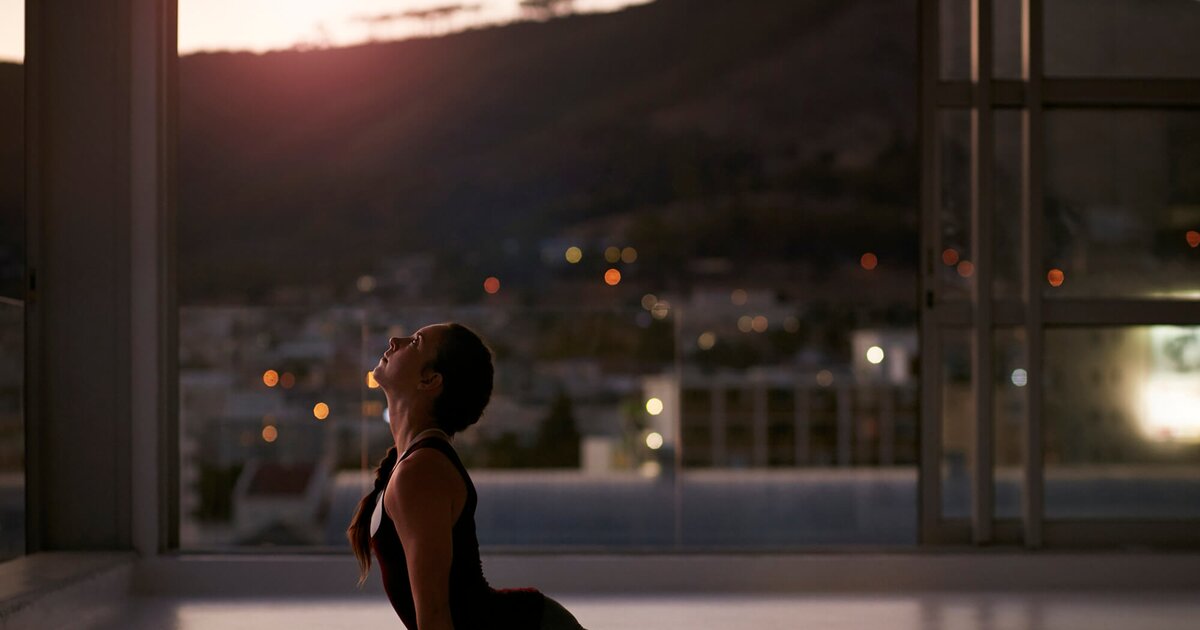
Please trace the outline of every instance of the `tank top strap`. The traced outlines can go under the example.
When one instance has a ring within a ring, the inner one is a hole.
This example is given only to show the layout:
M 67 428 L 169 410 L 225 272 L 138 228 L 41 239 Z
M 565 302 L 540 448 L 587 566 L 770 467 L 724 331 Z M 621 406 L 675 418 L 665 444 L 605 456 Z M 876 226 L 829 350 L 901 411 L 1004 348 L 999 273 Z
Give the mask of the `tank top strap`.
M 419 440 L 410 447 L 398 461 L 402 461 L 413 453 L 423 448 L 433 448 L 442 452 L 453 464 L 467 484 L 468 490 L 473 489 L 473 485 L 464 465 L 450 442 L 439 436 L 430 436 Z

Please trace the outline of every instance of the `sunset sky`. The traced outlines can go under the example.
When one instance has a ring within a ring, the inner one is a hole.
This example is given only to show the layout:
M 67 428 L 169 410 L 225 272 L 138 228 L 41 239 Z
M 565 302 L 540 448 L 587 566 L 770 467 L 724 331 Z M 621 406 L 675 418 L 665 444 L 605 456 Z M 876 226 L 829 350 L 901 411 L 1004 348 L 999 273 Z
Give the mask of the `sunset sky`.
M 446 32 L 480 25 L 506 22 L 520 17 L 519 0 L 465 0 L 460 4 L 478 7 L 448 19 L 428 21 L 405 19 L 370 22 L 362 18 L 458 4 L 453 0 L 179 0 L 179 52 L 183 54 L 204 50 L 244 50 L 261 51 L 291 47 L 296 44 L 343 46 L 358 43 L 371 39 L 392 39 Z M 21 60 L 24 56 L 24 0 L 0 0 L 0 60 Z M 575 0 L 576 11 L 605 11 L 642 3 L 647 0 Z

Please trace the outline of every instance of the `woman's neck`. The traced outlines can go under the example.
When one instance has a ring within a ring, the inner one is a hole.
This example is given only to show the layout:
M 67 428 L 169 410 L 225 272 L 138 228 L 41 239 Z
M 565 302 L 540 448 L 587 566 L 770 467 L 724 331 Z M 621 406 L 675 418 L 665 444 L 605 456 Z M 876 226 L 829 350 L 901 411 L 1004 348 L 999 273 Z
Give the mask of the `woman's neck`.
M 426 409 L 421 409 L 408 404 L 402 399 L 389 400 L 388 411 L 395 446 L 400 452 L 404 452 L 418 435 L 425 431 L 432 429 L 438 429 L 435 419 Z

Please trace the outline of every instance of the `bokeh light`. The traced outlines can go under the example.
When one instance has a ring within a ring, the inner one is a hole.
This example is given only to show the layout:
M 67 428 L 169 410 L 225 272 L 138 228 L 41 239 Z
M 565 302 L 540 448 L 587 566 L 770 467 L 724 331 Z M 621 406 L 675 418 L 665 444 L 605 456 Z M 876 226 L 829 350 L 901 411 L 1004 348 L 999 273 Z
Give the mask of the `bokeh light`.
M 611 246 L 606 249 L 604 255 L 606 261 L 610 263 L 615 263 L 621 260 L 621 249 L 615 246 Z
M 702 350 L 709 350 L 714 347 L 716 340 L 716 335 L 710 331 L 702 332 L 697 339 L 697 346 Z
M 268 425 L 263 428 L 261 433 L 263 441 L 270 443 L 276 441 L 278 434 L 277 428 L 273 425 Z
M 1062 285 L 1065 279 L 1065 275 L 1062 270 L 1055 268 L 1049 271 L 1047 275 L 1048 284 L 1053 287 L 1058 287 Z
M 653 294 L 645 294 L 642 298 L 640 303 L 643 308 L 648 311 L 652 310 L 654 306 L 658 303 L 658 298 Z
M 947 248 L 942 253 L 942 261 L 947 266 L 955 266 L 959 261 L 959 255 L 958 251 L 952 248 Z
M 762 315 L 758 315 L 753 318 L 751 322 L 751 327 L 755 332 L 762 333 L 766 331 L 768 327 L 768 319 Z
M 872 364 L 878 365 L 884 360 L 885 356 L 884 350 L 878 346 L 871 346 L 866 353 L 866 360 Z
M 875 269 L 878 264 L 878 258 L 874 253 L 868 252 L 862 255 L 860 259 L 860 264 L 862 268 L 869 271 Z
M 316 419 L 321 420 L 325 420 L 329 416 L 330 410 L 328 405 L 323 402 L 318 402 L 313 408 L 313 414 Z
M 831 371 L 823 369 L 818 372 L 816 376 L 816 381 L 820 387 L 828 387 L 834 383 L 834 377 Z
M 739 317 L 737 324 L 738 328 L 741 332 L 746 333 L 751 332 L 753 325 L 753 317 L 746 315 L 742 315 L 744 316 Z
M 565 258 L 568 263 L 575 264 L 580 262 L 582 258 L 582 250 L 576 246 L 570 246 L 565 253 Z
M 489 294 L 496 294 L 500 289 L 500 282 L 498 278 L 494 276 L 489 276 L 483 283 L 484 290 Z
M 376 279 L 370 275 L 362 275 L 357 280 L 356 285 L 359 291 L 365 293 L 373 291 L 377 285 Z
M 663 402 L 658 397 L 653 397 L 648 399 L 645 405 L 646 411 L 651 415 L 657 415 L 661 414 L 664 408 Z
M 1186 240 L 1188 244 L 1191 248 L 1195 248 L 1200 247 L 1200 231 L 1191 230 L 1186 233 Z
M 650 432 L 646 437 L 646 445 L 653 450 L 658 450 L 664 445 L 664 437 L 659 432 Z
M 651 309 L 651 313 L 654 318 L 660 320 L 664 319 L 668 316 L 670 309 L 669 303 L 664 301 L 658 301 Z
M 629 246 L 622 249 L 620 260 L 627 264 L 633 263 L 637 260 L 638 256 L 637 250 L 633 246 Z
M 1026 369 L 1018 368 L 1013 370 L 1010 376 L 1010 379 L 1013 385 L 1017 387 L 1025 387 L 1028 382 L 1028 375 Z
M 738 306 L 745 305 L 749 296 L 746 291 L 742 289 L 736 289 L 731 292 L 730 299 L 731 303 Z
M 263 383 L 268 387 L 274 387 L 279 384 L 279 374 L 274 370 L 268 370 L 263 373 L 262 378 Z
M 972 276 L 974 272 L 974 266 L 972 262 L 965 260 L 961 260 L 957 266 L 957 273 L 964 278 L 968 278 Z
M 279 376 L 279 381 L 280 385 L 285 389 L 290 389 L 294 387 L 296 383 L 296 379 L 295 375 L 290 372 L 285 372 Z
M 610 286 L 615 286 L 621 282 L 621 272 L 615 268 L 609 268 L 604 275 L 604 282 Z

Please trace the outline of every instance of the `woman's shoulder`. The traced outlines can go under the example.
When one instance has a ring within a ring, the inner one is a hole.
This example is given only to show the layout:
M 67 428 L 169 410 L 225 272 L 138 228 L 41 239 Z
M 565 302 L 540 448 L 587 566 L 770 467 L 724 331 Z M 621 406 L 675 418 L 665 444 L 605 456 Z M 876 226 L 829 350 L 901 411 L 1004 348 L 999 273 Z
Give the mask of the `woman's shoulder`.
M 419 497 L 429 493 L 454 492 L 463 486 L 462 476 L 455 463 L 448 454 L 439 449 L 422 448 L 416 449 L 401 460 L 391 472 L 389 499 L 400 500 L 403 496 L 412 497 Z
M 449 455 L 436 448 L 419 448 L 414 450 L 404 459 L 396 464 L 385 492 L 386 504 L 390 515 L 393 508 L 403 509 L 404 504 L 410 502 L 425 505 L 432 501 L 448 498 L 452 499 L 456 507 L 462 504 L 461 498 L 465 493 L 465 481 L 458 468 Z
M 410 483 L 424 483 L 440 478 L 455 478 L 459 476 L 458 469 L 450 455 L 437 448 L 422 448 L 418 447 L 397 463 L 393 471 L 392 480 L 400 483 L 402 487 Z

